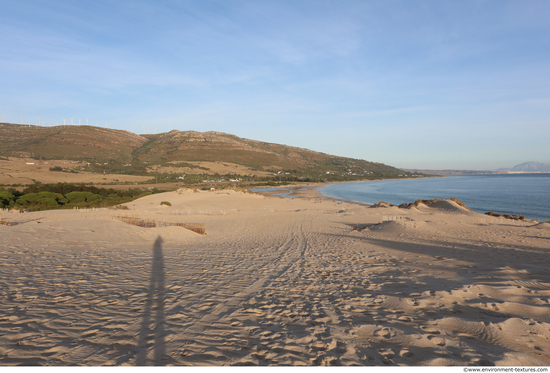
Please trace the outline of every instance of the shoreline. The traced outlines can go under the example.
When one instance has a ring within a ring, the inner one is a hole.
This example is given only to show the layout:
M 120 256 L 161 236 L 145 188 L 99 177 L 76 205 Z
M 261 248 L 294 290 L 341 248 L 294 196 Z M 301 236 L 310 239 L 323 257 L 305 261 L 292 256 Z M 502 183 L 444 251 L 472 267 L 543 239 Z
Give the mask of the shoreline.
M 330 185 L 346 183 L 353 183 L 386 180 L 401 180 L 399 179 L 380 179 L 376 180 L 363 180 L 349 181 L 327 182 L 314 183 L 303 185 L 294 184 L 292 185 L 281 187 L 274 187 L 269 189 L 274 189 L 273 191 L 259 192 L 254 193 L 262 195 L 272 198 L 279 197 L 273 194 L 287 194 L 295 198 L 316 199 L 327 201 L 344 203 L 349 204 L 369 207 L 373 205 L 366 203 L 350 200 L 327 196 L 316 190 L 322 187 Z M 281 197 L 282 198 L 290 198 L 288 197 Z
M 297 189 L 293 186 L 277 188 L 273 188 L 273 191 L 255 192 L 254 193 L 270 198 L 294 198 L 311 199 L 341 203 L 369 207 L 373 205 L 339 198 L 335 198 L 324 195 L 317 191 L 317 189 L 327 185 L 335 184 L 333 183 L 319 183 L 319 184 L 304 186 L 297 186 Z M 284 197 L 277 194 L 287 194 L 289 197 Z
M 344 203 L 366 206 L 373 206 L 381 201 L 388 202 L 384 200 L 376 201 L 372 203 L 363 202 L 342 198 L 337 198 L 322 194 L 318 189 L 327 186 L 336 184 L 365 182 L 376 181 L 388 181 L 426 179 L 432 178 L 416 178 L 402 179 L 398 179 L 359 180 L 361 181 L 318 183 L 308 185 L 305 190 L 299 190 L 305 188 L 300 186 L 293 186 L 281 188 L 276 191 L 267 193 L 274 193 L 287 192 L 290 196 L 310 198 L 317 198 L 329 201 L 336 201 Z M 540 211 L 522 208 L 526 206 L 531 206 L 534 204 L 527 200 L 525 205 L 510 206 L 509 204 L 498 205 L 493 202 L 493 206 L 483 206 L 486 208 L 481 208 L 476 205 L 474 197 L 474 202 L 466 203 L 468 208 L 476 208 L 471 210 L 481 214 L 487 214 L 491 212 L 495 214 L 506 215 L 513 215 L 522 216 L 528 220 L 533 221 L 541 222 L 541 223 L 550 221 L 550 218 Z M 423 198 L 413 197 L 409 200 L 404 197 L 402 202 L 390 202 L 396 206 L 402 203 L 413 203 L 417 200 L 422 199 L 442 199 L 457 198 L 461 201 L 467 200 L 471 197 L 453 195 L 453 192 L 448 195 L 441 195 L 434 197 L 427 196 Z M 459 176 L 471 176 L 476 177 L 479 175 L 456 175 Z M 297 191 L 292 189 L 297 187 Z
M 319 192 L 317 189 L 330 185 L 349 183 L 369 182 L 391 180 L 405 180 L 428 179 L 433 177 L 420 177 L 416 178 L 396 178 L 386 179 L 366 180 L 344 181 L 326 182 L 314 183 L 303 185 L 295 184 L 282 187 L 274 187 L 268 189 L 274 189 L 273 191 L 259 192 L 254 192 L 267 197 L 273 198 L 278 197 L 273 195 L 282 193 L 287 194 L 293 197 L 300 198 L 320 199 L 320 200 L 336 202 L 369 207 L 373 206 L 374 204 L 339 198 L 327 196 Z M 280 197 L 283 198 L 290 198 L 288 197 Z

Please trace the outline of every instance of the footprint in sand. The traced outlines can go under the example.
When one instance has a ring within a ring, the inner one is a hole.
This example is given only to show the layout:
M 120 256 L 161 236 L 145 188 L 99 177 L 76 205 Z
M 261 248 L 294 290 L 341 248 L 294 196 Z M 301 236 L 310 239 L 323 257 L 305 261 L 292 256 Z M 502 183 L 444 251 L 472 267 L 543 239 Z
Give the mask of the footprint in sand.
M 382 348 L 378 349 L 378 351 L 381 355 L 390 359 L 394 357 L 395 355 L 395 354 L 392 349 L 386 348 Z
M 392 360 L 395 355 L 395 354 L 391 349 L 387 348 L 382 348 L 377 351 L 380 353 L 382 362 L 387 365 L 395 363 Z
M 440 334 L 440 331 L 435 328 L 430 327 L 426 326 L 421 326 L 420 328 L 425 332 L 431 334 Z
M 325 351 L 327 348 L 327 344 L 321 341 L 316 341 L 310 345 L 311 352 L 312 351 Z
M 407 322 L 411 322 L 413 319 L 411 317 L 407 316 L 401 316 L 397 318 L 398 321 Z
M 373 334 L 376 336 L 386 338 L 390 338 L 391 336 L 391 332 L 388 327 L 387 329 L 386 327 L 375 331 Z
M 440 337 L 436 337 L 433 335 L 429 335 L 427 338 L 433 343 L 439 346 L 445 346 L 446 344 L 445 339 Z

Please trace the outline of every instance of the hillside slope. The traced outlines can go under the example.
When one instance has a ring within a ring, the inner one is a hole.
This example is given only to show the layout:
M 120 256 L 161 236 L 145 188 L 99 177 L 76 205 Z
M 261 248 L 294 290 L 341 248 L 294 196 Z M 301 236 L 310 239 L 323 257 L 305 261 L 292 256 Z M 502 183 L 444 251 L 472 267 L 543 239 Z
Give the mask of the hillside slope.
M 336 156 L 301 148 L 240 138 L 234 135 L 218 132 L 174 131 L 153 135 L 138 135 L 130 132 L 89 126 L 67 126 L 45 127 L 0 123 L 0 156 L 23 157 L 30 157 L 38 159 L 76 159 L 90 162 L 90 171 L 147 175 L 153 165 L 173 166 L 185 162 L 187 166 L 200 162 L 222 162 L 246 166 L 248 170 L 252 170 L 318 179 L 322 177 L 371 178 L 381 178 L 406 176 L 406 172 L 383 164 Z
M 549 172 L 550 170 L 550 163 L 530 162 L 524 162 L 526 163 L 519 164 L 513 167 L 512 167 L 511 171 L 532 172 Z
M 81 159 L 97 161 L 115 159 L 125 163 L 132 160 L 132 151 L 145 143 L 148 139 L 127 131 L 122 131 L 90 126 L 64 126 L 46 127 L 0 123 L 0 156 L 31 157 L 39 159 Z

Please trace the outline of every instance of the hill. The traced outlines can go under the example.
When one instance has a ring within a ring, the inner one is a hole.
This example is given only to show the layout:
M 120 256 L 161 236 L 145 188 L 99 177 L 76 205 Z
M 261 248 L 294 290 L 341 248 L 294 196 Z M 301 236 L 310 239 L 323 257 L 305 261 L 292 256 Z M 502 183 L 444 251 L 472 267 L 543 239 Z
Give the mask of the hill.
M 122 161 L 132 161 L 132 151 L 144 144 L 148 140 L 143 137 L 127 131 L 122 131 L 90 126 L 64 126 L 46 127 L 0 123 L 0 156 L 25 157 L 40 159 L 72 159 L 95 160 L 107 160 L 114 159 Z
M 301 148 L 240 138 L 234 135 L 219 132 L 171 131 L 167 133 L 139 135 L 126 131 L 87 126 L 67 126 L 45 127 L 0 123 L 0 157 L 24 157 L 43 160 L 62 159 L 72 159 L 87 162 L 86 171 L 138 175 L 164 175 L 165 179 L 183 174 L 228 174 L 260 176 L 299 181 L 346 180 L 402 177 L 412 176 L 408 173 L 388 165 L 362 160 L 336 156 Z M 224 165 L 218 170 L 211 169 L 213 164 Z
M 526 162 L 517 165 L 511 168 L 510 171 L 523 172 L 550 172 L 550 163 L 530 162 Z
M 504 168 L 500 168 L 496 170 L 482 170 L 484 171 L 477 170 L 435 170 L 413 169 L 403 169 L 404 171 L 411 172 L 415 172 L 430 175 L 465 175 L 488 174 L 493 174 L 515 172 L 550 172 L 550 163 L 532 162 L 526 162 L 517 165 L 513 167 Z

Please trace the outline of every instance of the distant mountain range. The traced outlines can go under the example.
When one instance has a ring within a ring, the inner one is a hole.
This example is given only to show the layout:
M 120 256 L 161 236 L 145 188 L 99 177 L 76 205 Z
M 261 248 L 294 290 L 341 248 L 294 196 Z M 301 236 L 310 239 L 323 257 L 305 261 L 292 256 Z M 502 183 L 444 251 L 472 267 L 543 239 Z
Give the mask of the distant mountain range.
M 240 138 L 234 135 L 218 132 L 202 132 L 173 130 L 167 133 L 138 135 L 128 131 L 89 126 L 63 126 L 45 127 L 4 123 L 0 123 L 0 156 L 41 159 L 67 159 L 89 162 L 87 171 L 140 175 L 151 174 L 153 165 L 165 167 L 192 167 L 197 174 L 201 173 L 200 162 L 221 162 L 234 165 L 241 165 L 251 171 L 261 172 L 265 175 L 287 175 L 287 181 L 293 176 L 303 181 L 347 180 L 405 177 L 412 175 L 397 168 L 380 163 L 331 155 L 301 148 Z
M 519 164 L 511 168 L 504 168 L 498 169 L 498 171 L 502 171 L 525 172 L 550 172 L 550 163 L 546 163 L 536 162 L 530 161 L 532 162 L 527 162 Z
M 550 163 L 532 162 L 525 162 L 510 168 L 502 168 L 495 170 L 437 170 L 415 169 L 403 169 L 404 171 L 411 172 L 416 172 L 429 175 L 463 175 L 486 174 L 493 174 L 513 172 L 550 172 Z

